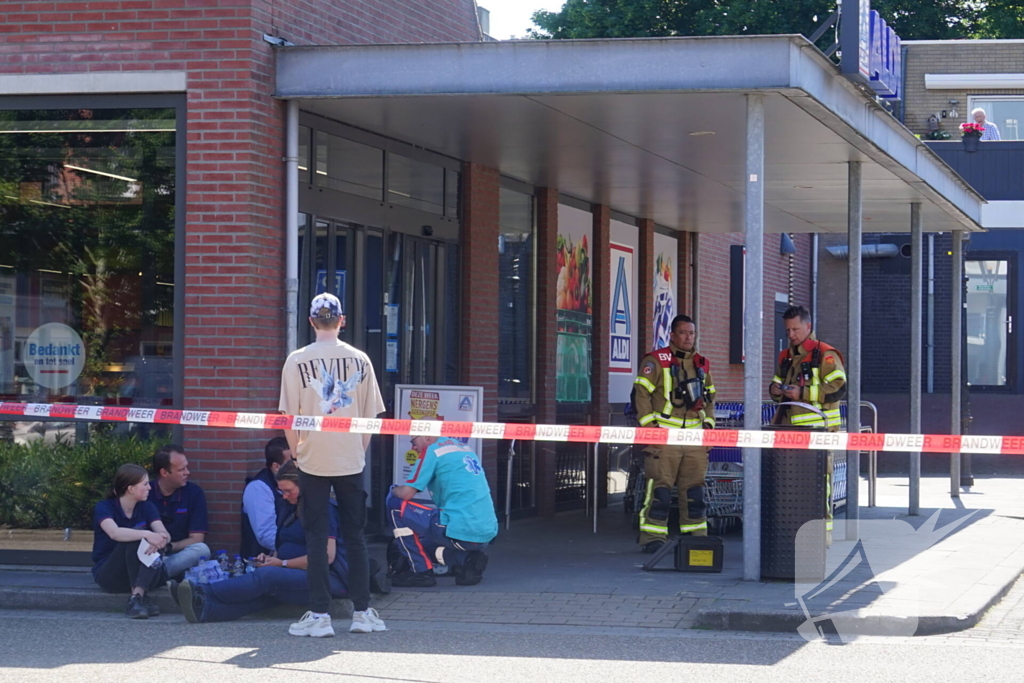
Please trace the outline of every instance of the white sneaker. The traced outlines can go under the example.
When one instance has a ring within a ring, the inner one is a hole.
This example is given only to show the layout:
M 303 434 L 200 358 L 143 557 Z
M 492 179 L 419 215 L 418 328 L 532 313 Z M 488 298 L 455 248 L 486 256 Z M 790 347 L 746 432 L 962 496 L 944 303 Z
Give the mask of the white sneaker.
M 332 627 L 330 616 L 317 617 L 311 611 L 307 611 L 299 621 L 290 625 L 289 629 L 289 633 L 295 636 L 326 637 L 331 637 L 335 636 L 335 632 Z
M 387 629 L 385 624 L 375 609 L 369 607 L 367 610 L 354 612 L 350 629 L 351 633 L 369 633 L 377 631 L 386 631 Z

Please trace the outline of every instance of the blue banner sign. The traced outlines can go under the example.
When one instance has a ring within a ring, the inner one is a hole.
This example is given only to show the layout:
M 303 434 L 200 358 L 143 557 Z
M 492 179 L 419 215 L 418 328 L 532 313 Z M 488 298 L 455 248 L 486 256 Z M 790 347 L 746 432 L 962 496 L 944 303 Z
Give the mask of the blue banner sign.
M 840 22 L 840 40 L 842 48 L 841 72 L 849 78 L 871 88 L 878 97 L 893 100 L 901 100 L 903 88 L 901 46 L 900 39 L 876 11 L 870 9 L 870 0 L 844 0 Z
M 902 98 L 902 67 L 900 39 L 876 10 L 871 10 L 870 15 L 869 61 L 870 85 L 879 97 L 897 100 Z

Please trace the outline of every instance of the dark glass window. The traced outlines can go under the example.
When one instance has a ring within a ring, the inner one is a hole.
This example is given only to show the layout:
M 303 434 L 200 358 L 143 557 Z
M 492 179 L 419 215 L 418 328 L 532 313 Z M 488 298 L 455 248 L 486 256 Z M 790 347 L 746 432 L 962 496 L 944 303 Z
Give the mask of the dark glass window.
M 394 154 L 388 154 L 388 202 L 437 214 L 443 216 L 446 199 L 445 192 L 445 168 L 421 162 Z
M 0 392 L 4 401 L 173 408 L 177 378 L 174 367 L 175 307 L 175 227 L 177 130 L 175 109 L 75 109 L 0 110 Z M 123 422 L 94 422 L 29 417 L 0 421 L 0 482 L 17 483 L 0 487 L 0 553 L 44 550 L 89 551 L 91 518 L 94 504 L 107 495 L 118 467 L 125 463 L 149 463 L 155 450 L 170 438 L 168 426 Z
M 152 406 L 172 404 L 174 379 L 172 365 L 174 317 L 175 114 L 173 109 L 91 110 L 0 110 L 0 386 L 7 400 L 113 402 Z
M 315 174 L 316 185 L 347 193 L 379 200 L 383 197 L 383 151 L 366 145 L 320 131 L 316 131 L 316 161 Z
M 532 368 L 534 315 L 533 307 L 534 253 L 534 205 L 532 196 L 501 187 L 500 191 L 499 240 L 499 318 L 500 322 L 499 345 L 499 400 L 529 403 L 533 401 L 533 372 Z

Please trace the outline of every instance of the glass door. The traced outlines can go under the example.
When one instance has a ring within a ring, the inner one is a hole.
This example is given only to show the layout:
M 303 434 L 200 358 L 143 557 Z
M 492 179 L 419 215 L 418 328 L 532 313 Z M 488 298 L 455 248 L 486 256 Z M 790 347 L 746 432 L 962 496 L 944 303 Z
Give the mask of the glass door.
M 300 346 L 314 341 L 315 335 L 307 320 L 309 303 L 316 294 L 331 292 L 343 302 L 348 324 L 341 334 L 341 339 L 353 343 L 353 328 L 352 324 L 354 296 L 352 291 L 352 247 L 355 225 L 316 218 L 309 229 L 309 221 L 300 222 L 300 286 L 297 322 L 299 329 L 297 339 Z M 305 235 L 307 228 L 311 231 L 311 238 L 307 245 Z
M 966 260 L 965 267 L 967 277 L 966 306 L 966 348 L 968 368 L 967 373 L 968 382 L 972 387 L 1008 389 L 1012 383 L 1012 354 L 1013 316 L 1011 279 L 1013 274 L 1011 261 L 1007 259 L 989 259 L 974 258 Z

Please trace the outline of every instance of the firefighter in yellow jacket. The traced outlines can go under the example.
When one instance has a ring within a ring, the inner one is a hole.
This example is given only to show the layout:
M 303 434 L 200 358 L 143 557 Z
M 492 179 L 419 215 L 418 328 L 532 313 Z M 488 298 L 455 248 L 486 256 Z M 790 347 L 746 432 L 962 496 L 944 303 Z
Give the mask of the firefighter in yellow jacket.
M 669 346 L 650 353 L 641 361 L 639 373 L 635 381 L 634 400 L 640 425 L 646 427 L 715 429 L 714 402 L 715 391 L 708 360 L 695 351 L 696 325 L 690 317 L 681 314 L 672 320 Z M 680 532 L 698 536 L 707 536 L 705 480 L 708 463 L 708 448 L 700 446 L 648 446 L 645 450 L 646 493 L 640 516 L 640 545 L 646 553 L 654 553 L 666 542 L 673 487 L 677 489 L 679 498 Z
M 783 317 L 790 345 L 788 349 L 780 353 L 769 393 L 776 403 L 794 403 L 803 405 L 782 405 L 777 409 L 774 424 L 802 427 L 824 428 L 830 431 L 839 431 L 841 423 L 839 402 L 846 396 L 846 377 L 841 354 L 837 349 L 815 338 L 810 313 L 803 306 L 791 306 L 784 312 Z M 826 491 L 825 512 L 826 528 L 830 542 L 833 523 L 832 518 L 831 491 L 833 459 L 830 451 L 826 466 Z

